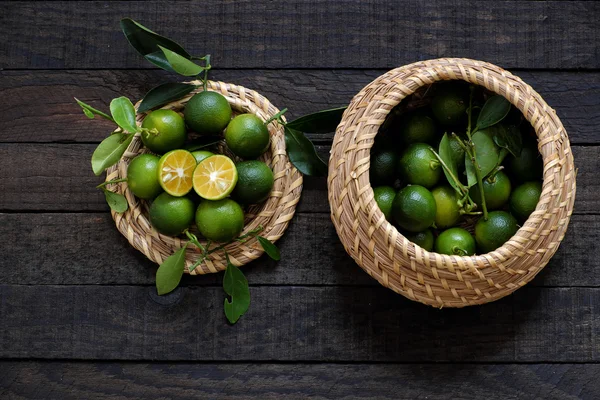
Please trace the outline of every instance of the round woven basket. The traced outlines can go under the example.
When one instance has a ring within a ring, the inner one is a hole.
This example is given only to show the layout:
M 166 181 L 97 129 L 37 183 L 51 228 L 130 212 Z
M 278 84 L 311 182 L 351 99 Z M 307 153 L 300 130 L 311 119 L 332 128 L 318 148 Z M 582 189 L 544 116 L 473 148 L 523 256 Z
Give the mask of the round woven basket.
M 575 195 L 575 171 L 568 137 L 556 114 L 533 89 L 516 76 L 492 64 L 468 59 L 438 59 L 415 63 L 389 71 L 362 89 L 353 99 L 336 131 L 329 163 L 328 190 L 332 221 L 346 250 L 361 267 L 384 286 L 413 300 L 436 307 L 460 307 L 485 303 L 504 297 L 533 279 L 555 253 L 565 233 L 572 212 Z M 491 253 L 468 257 L 450 256 L 429 252 L 409 241 L 387 221 L 375 201 L 369 180 L 370 150 L 380 127 L 391 109 L 403 99 L 435 82 L 443 80 L 462 80 L 479 85 L 506 98 L 519 109 L 535 129 L 544 166 L 542 194 L 535 210 L 514 236 L 501 247 Z
M 262 203 L 246 210 L 243 234 L 262 226 L 261 235 L 274 243 L 282 236 L 294 214 L 302 189 L 302 175 L 289 161 L 286 151 L 283 129 L 276 121 L 267 125 L 271 136 L 270 148 L 260 159 L 270 166 L 274 174 L 274 185 L 269 198 Z M 111 212 L 118 229 L 128 240 L 132 246 L 140 251 L 153 261 L 159 264 L 166 258 L 183 246 L 187 239 L 160 234 L 152 227 L 148 219 L 148 202 L 136 198 L 125 184 L 108 185 L 110 189 L 124 195 L 129 203 L 129 209 L 123 213 Z M 227 99 L 232 108 L 234 115 L 242 113 L 253 113 L 264 121 L 279 112 L 267 99 L 255 91 L 228 83 L 208 81 L 208 90 L 219 92 Z M 234 265 L 241 266 L 259 257 L 264 252 L 255 237 L 244 243 L 234 242 L 226 246 L 225 250 Z M 147 152 L 138 133 L 133 140 L 120 161 L 107 170 L 106 181 L 126 177 L 127 169 L 130 160 L 137 155 Z M 206 260 L 195 269 L 192 274 L 202 274 L 218 272 L 226 268 L 225 252 L 219 251 L 209 255 Z M 186 267 L 185 272 L 189 273 L 189 267 L 200 257 L 200 250 L 193 246 L 189 246 L 186 255 Z M 180 100 L 171 103 L 161 108 L 174 110 L 181 113 L 186 103 L 201 87 Z M 138 124 L 144 120 L 145 114 L 140 114 L 138 118 Z M 221 144 L 220 149 L 226 153 L 225 145 Z M 201 85 L 199 81 L 190 83 Z

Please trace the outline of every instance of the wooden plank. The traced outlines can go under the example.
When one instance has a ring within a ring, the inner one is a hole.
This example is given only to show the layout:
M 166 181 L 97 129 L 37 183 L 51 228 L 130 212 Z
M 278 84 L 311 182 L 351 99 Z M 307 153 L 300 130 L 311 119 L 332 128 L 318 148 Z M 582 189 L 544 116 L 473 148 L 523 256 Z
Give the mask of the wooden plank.
M 600 6 L 594 2 L 538 2 L 522 1 L 500 2 L 453 2 L 412 0 L 398 4 L 391 0 L 383 2 L 352 0 L 332 2 L 317 0 L 299 0 L 283 3 L 267 1 L 228 3 L 210 0 L 200 6 L 184 1 L 173 2 L 166 9 L 160 1 L 98 2 L 59 1 L 50 3 L 8 2 L 0 4 L 0 35 L 3 39 L 0 62 L 3 68 L 126 68 L 147 66 L 146 62 L 130 48 L 119 29 L 118 20 L 125 16 L 136 19 L 157 31 L 180 42 L 195 55 L 213 54 L 215 65 L 231 68 L 340 68 L 389 68 L 422 59 L 450 56 L 479 58 L 511 68 L 599 68 L 600 54 L 596 45 Z M 22 29 L 30 25 L 37 29 Z
M 0 144 L 0 158 L 3 162 L 0 166 L 0 211 L 108 211 L 103 194 L 94 187 L 103 180 L 93 175 L 89 161 L 96 144 Z M 578 187 L 575 208 L 575 213 L 597 213 L 600 209 L 600 183 L 596 177 L 597 172 L 600 168 L 600 147 L 574 146 L 573 152 L 578 173 Z M 298 208 L 299 212 L 320 212 L 329 213 L 325 178 L 307 177 L 304 182 L 302 198 Z M 318 145 L 317 149 L 324 161 L 329 159 L 329 145 Z
M 311 398 L 318 399 L 353 398 L 403 399 L 465 399 L 469 398 L 508 399 L 540 398 L 547 399 L 594 399 L 600 397 L 600 385 L 596 377 L 600 372 L 600 366 L 596 364 L 502 364 L 498 365 L 464 364 L 273 364 L 123 363 L 116 362 L 82 363 L 30 361 L 2 361 L 0 365 L 0 396 L 12 399 L 31 398 L 92 399 L 101 398 L 136 399 L 166 399 L 216 398 L 243 399 L 254 397 L 265 399 Z
M 171 295 L 172 303 L 162 297 L 160 305 L 154 299 L 154 288 L 134 286 L 50 286 L 0 285 L 0 358 L 23 358 L 146 360 L 263 361 L 444 362 L 597 362 L 600 358 L 596 338 L 599 333 L 600 317 L 596 311 L 600 305 L 600 288 L 522 288 L 510 297 L 479 307 L 437 310 L 408 300 L 384 288 L 344 287 L 255 287 L 251 289 L 252 305 L 246 315 L 234 326 L 228 325 L 222 311 L 224 294 L 222 288 L 183 288 Z
M 106 284 L 129 285 L 153 285 L 156 266 L 137 251 L 133 249 L 116 229 L 109 213 L 97 214 L 0 214 L 0 237 L 4 238 L 2 249 L 3 261 L 0 265 L 0 284 L 52 285 L 83 285 Z M 327 214 L 297 214 L 285 234 L 277 244 L 281 248 L 282 260 L 276 263 L 264 256 L 243 268 L 252 285 L 363 285 L 378 286 L 377 282 L 363 272 L 345 252 Z M 594 238 L 600 227 L 600 215 L 574 215 L 564 241 L 551 261 L 530 285 L 535 286 L 600 286 L 600 276 L 596 272 L 599 266 L 597 255 L 588 249 L 595 247 Z M 190 286 L 221 285 L 222 274 L 211 274 L 203 277 L 191 277 L 184 279 L 183 284 Z M 31 251 L 41 246 L 44 251 Z
M 51 142 L 55 141 L 98 142 L 111 131 L 111 124 L 103 120 L 90 121 L 85 118 L 73 101 L 74 96 L 105 110 L 111 99 L 123 95 L 138 100 L 151 88 L 162 82 L 178 80 L 176 76 L 160 70 L 116 70 L 43 71 L 0 71 L 0 96 L 10 104 L 0 115 L 0 142 Z M 288 118 L 293 118 L 320 110 L 348 104 L 354 95 L 386 70 L 217 70 L 212 73 L 213 79 L 235 83 L 260 92 L 272 101 L 277 107 L 289 109 Z M 514 72 L 541 94 L 550 106 L 556 110 L 569 134 L 572 143 L 600 143 L 597 127 L 600 123 L 600 72 L 515 71 Z M 320 135 L 310 135 L 314 140 L 332 139 L 333 134 Z

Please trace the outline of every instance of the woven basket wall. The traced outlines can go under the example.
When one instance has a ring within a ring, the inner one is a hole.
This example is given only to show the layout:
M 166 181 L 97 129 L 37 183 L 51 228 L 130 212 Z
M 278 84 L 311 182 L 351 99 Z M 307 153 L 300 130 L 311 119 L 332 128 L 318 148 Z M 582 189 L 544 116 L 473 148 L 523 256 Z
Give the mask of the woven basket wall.
M 302 175 L 289 161 L 286 151 L 283 129 L 277 122 L 271 122 L 268 127 L 271 137 L 270 149 L 260 159 L 270 166 L 274 174 L 274 186 L 267 200 L 246 210 L 246 218 L 243 234 L 260 226 L 264 228 L 260 234 L 274 243 L 282 236 L 294 214 L 302 189 Z M 129 209 L 123 214 L 111 212 L 118 229 L 128 240 L 132 246 L 140 251 L 153 261 L 159 264 L 183 245 L 187 239 L 162 235 L 152 228 L 148 219 L 148 209 L 149 203 L 134 196 L 125 184 L 109 185 L 109 189 L 125 195 L 129 204 Z M 264 121 L 279 112 L 266 98 L 254 91 L 228 83 L 209 81 L 208 90 L 219 92 L 227 99 L 232 108 L 234 115 L 242 113 L 254 113 Z M 235 266 L 241 266 L 259 257 L 264 251 L 255 238 L 243 244 L 235 242 L 225 247 L 231 261 Z M 107 170 L 106 181 L 126 177 L 127 167 L 133 157 L 149 151 L 143 146 L 139 133 L 133 140 L 119 163 Z M 226 269 L 225 253 L 220 251 L 211 254 L 192 274 L 203 274 L 217 272 Z M 181 99 L 162 107 L 182 113 L 186 103 L 200 88 Z M 186 255 L 186 271 L 198 258 L 201 252 L 194 246 L 189 246 Z M 138 115 L 138 123 L 142 122 L 146 114 Z M 201 85 L 198 80 L 192 84 Z M 222 144 L 219 149 L 226 151 Z
M 516 76 L 492 64 L 468 59 L 437 59 L 412 64 L 392 70 L 378 78 L 361 90 L 353 99 L 336 131 L 329 163 L 328 190 L 332 221 L 346 250 L 363 269 L 383 285 L 413 300 L 437 307 L 460 307 L 493 301 L 509 294 L 533 279 L 552 257 L 564 236 L 572 212 L 575 195 L 575 171 L 568 137 L 556 114 L 533 89 Z M 423 87 L 442 80 L 462 80 L 479 85 L 506 98 L 521 111 L 535 129 L 544 166 L 542 194 L 535 210 L 514 236 L 500 248 L 487 254 L 465 257 L 443 255 L 427 251 L 409 241 L 388 222 L 376 204 L 369 180 L 370 150 L 380 127 L 391 109 L 403 99 Z

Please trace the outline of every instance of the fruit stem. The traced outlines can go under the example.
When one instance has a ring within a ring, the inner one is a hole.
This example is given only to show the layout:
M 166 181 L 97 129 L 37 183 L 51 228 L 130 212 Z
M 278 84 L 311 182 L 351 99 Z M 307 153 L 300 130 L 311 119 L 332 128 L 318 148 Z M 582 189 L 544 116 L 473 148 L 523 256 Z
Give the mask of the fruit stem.
M 201 244 L 198 240 L 197 237 L 186 229 L 184 232 L 190 241 L 192 243 L 202 250 L 203 253 L 207 251 L 206 250 Z
M 459 194 L 462 195 L 466 194 L 468 191 L 464 186 L 452 172 L 439 155 L 435 150 L 431 149 L 432 152 L 435 156 L 441 165 L 443 169 L 447 172 L 449 176 L 451 176 L 456 185 L 456 187 L 452 185 Z M 456 189 L 459 188 L 461 189 Z
M 265 125 L 267 125 L 272 122 L 276 120 L 282 125 L 286 125 L 285 124 L 281 119 L 281 116 L 286 112 L 288 111 L 287 107 L 282 110 L 274 115 L 265 122 Z
M 104 182 L 95 187 L 101 189 L 102 188 L 110 184 L 114 184 L 122 182 L 126 182 L 128 180 L 125 178 L 120 178 L 113 180 Z
M 203 89 L 205 91 L 207 91 L 208 77 L 208 72 L 211 68 L 210 59 L 210 54 L 208 54 L 204 57 L 203 57 L 206 63 L 205 66 L 204 70 Z
M 469 139 L 469 141 L 471 141 L 471 137 L 472 117 L 472 105 L 473 95 L 475 88 L 472 84 L 470 87 L 469 105 L 468 112 L 468 124 L 466 133 Z
M 470 144 L 471 150 L 469 155 L 474 166 L 474 168 L 481 199 L 481 203 L 483 213 L 483 217 L 487 222 L 488 216 L 487 207 L 484 192 L 482 175 L 481 174 L 481 168 L 476 160 L 476 151 L 473 143 L 471 140 Z

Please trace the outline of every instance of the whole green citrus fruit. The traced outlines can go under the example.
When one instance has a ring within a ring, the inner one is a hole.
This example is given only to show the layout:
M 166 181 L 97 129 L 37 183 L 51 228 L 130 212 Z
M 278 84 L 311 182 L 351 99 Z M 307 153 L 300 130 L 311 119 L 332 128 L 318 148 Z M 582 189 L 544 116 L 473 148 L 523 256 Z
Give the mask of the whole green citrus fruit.
M 538 181 L 532 181 L 521 184 L 514 190 L 510 198 L 509 204 L 511 213 L 521 222 L 523 222 L 527 220 L 536 207 L 542 192 L 542 184 Z
M 528 140 L 523 143 L 522 151 L 519 156 L 515 157 L 511 155 L 507 156 L 505 163 L 507 172 L 512 178 L 518 182 L 524 182 L 542 179 L 543 163 L 541 155 L 537 149 L 536 140 Z
M 228 242 L 240 235 L 244 225 L 244 214 L 242 209 L 238 203 L 231 199 L 225 197 L 225 199 L 213 201 L 207 200 L 201 202 L 197 209 L 195 218 L 197 226 L 201 234 L 207 239 L 218 242 Z
M 483 189 L 486 202 L 486 206 L 488 210 L 494 210 L 502 208 L 508 200 L 511 194 L 511 182 L 507 175 L 502 171 L 498 171 L 494 176 L 483 180 Z M 482 205 L 479 185 L 477 184 L 469 189 L 470 198 L 480 207 L 477 209 L 481 210 Z
M 186 197 L 176 197 L 166 193 L 161 193 L 152 203 L 149 210 L 149 218 L 152 225 L 156 230 L 166 235 L 174 236 L 181 233 L 190 226 L 194 219 L 194 204 L 192 200 Z
M 423 143 L 434 144 L 439 138 L 436 129 L 436 125 L 432 117 L 427 113 L 421 110 L 416 111 L 405 115 L 401 126 L 401 142 L 405 145 L 416 143 Z
M 227 99 L 218 93 L 210 91 L 205 91 L 196 94 L 191 98 L 185 106 L 184 114 L 185 120 L 190 129 L 198 133 L 214 135 L 220 134 L 225 128 L 231 120 L 232 111 Z
M 375 153 L 371 157 L 371 163 L 369 171 L 370 177 L 371 186 L 388 185 L 393 184 L 396 178 L 397 156 L 395 152 L 390 150 L 385 150 Z
M 403 234 L 408 240 L 416 244 L 422 248 L 428 251 L 432 251 L 434 246 L 434 236 L 430 228 L 420 232 L 412 233 L 408 232 Z
M 225 132 L 225 140 L 227 145 L 233 153 L 239 157 L 246 159 L 250 159 L 257 158 L 265 152 L 269 148 L 270 137 L 268 128 L 260 118 L 253 114 L 247 114 L 237 115 L 229 124 Z
M 464 120 L 469 103 L 469 97 L 468 88 L 462 83 L 456 82 L 440 84 L 437 89 L 437 93 L 433 96 L 431 106 L 434 116 L 439 123 L 445 126 L 455 126 Z
M 493 211 L 488 214 L 487 222 L 482 216 L 477 222 L 475 228 L 475 236 L 478 247 L 482 253 L 488 253 L 500 247 L 516 233 L 518 229 L 517 221 L 510 213 L 503 211 Z
M 392 204 L 392 214 L 397 224 L 403 229 L 410 232 L 418 232 L 423 231 L 430 227 L 434 223 L 436 212 L 436 203 L 434 197 L 428 189 L 419 185 L 410 185 L 400 190 L 397 194 Z
M 444 229 L 452 226 L 456 224 L 460 218 L 460 208 L 458 204 L 458 197 L 456 191 L 449 186 L 440 186 L 435 188 L 431 191 L 436 203 L 436 212 L 435 223 L 437 228 Z
M 214 155 L 214 153 L 206 150 L 196 150 L 198 151 L 193 151 L 192 154 L 195 158 L 197 163 L 199 163 L 206 158 L 210 157 L 210 156 Z
M 162 154 L 182 147 L 187 137 L 185 123 L 182 117 L 176 111 L 160 109 L 152 112 L 146 116 L 142 123 L 142 127 L 151 130 L 156 130 L 158 133 L 142 133 L 141 138 L 144 145 L 154 153 Z
M 159 157 L 152 154 L 142 154 L 132 159 L 127 169 L 127 185 L 134 195 L 142 199 L 152 199 L 159 195 L 163 190 L 158 179 Z
M 435 242 L 435 251 L 441 254 L 461 256 L 467 256 L 474 255 L 476 250 L 476 245 L 475 240 L 469 232 L 462 228 L 455 227 L 446 230 L 440 233 Z
M 396 191 L 392 187 L 388 186 L 381 186 L 373 188 L 374 196 L 375 201 L 387 220 L 390 221 L 392 213 L 392 207 L 393 201 L 396 195 Z
M 238 175 L 238 179 L 235 187 L 231 195 L 236 200 L 242 204 L 254 204 L 259 203 L 267 199 L 274 185 L 274 176 L 272 171 L 266 163 L 256 160 L 249 160 L 237 164 L 236 167 Z
M 442 173 L 442 169 L 430 146 L 424 143 L 414 143 L 407 148 L 402 154 L 398 163 L 398 171 L 403 182 L 408 184 L 419 185 L 430 188 L 436 185 L 440 178 Z

